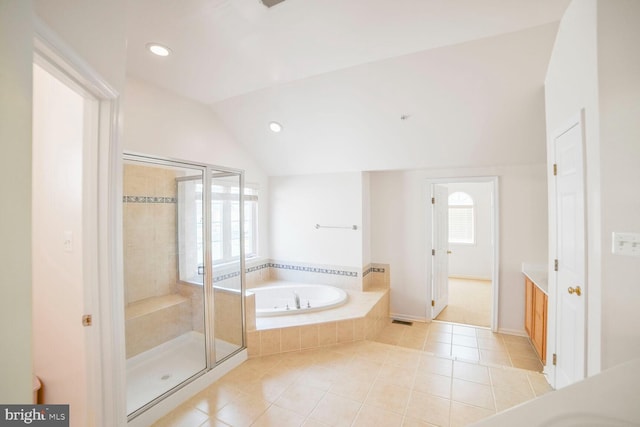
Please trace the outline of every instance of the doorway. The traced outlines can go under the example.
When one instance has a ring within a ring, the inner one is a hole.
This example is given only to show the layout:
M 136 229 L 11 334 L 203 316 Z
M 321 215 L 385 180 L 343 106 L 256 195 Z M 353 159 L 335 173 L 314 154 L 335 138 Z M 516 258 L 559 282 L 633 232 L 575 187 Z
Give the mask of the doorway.
M 497 177 L 485 178 L 455 178 L 430 180 L 431 196 L 431 243 L 432 247 L 431 278 L 432 305 L 431 318 L 435 320 L 497 329 L 497 211 L 496 207 Z

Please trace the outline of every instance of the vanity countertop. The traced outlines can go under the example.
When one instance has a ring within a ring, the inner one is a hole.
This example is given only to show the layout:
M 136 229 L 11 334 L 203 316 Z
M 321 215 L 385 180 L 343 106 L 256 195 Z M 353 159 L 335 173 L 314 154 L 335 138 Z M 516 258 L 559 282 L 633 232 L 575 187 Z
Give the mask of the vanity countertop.
M 522 270 L 523 274 L 527 276 L 532 282 L 546 294 L 548 295 L 548 273 L 546 267 L 546 265 L 538 264 L 522 263 Z

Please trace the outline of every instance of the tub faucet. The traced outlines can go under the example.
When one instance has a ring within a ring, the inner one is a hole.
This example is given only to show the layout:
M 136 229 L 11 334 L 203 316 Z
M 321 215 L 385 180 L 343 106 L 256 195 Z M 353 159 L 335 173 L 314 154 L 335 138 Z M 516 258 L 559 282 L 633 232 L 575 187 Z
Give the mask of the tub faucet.
M 297 292 L 293 291 L 294 296 L 295 304 L 296 309 L 301 309 L 300 298 Z

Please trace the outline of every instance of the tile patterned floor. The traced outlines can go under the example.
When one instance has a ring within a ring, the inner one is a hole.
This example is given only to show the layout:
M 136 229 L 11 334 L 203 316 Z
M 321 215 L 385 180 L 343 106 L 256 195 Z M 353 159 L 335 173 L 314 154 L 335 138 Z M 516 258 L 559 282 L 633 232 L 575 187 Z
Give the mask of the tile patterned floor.
M 408 326 L 391 324 L 380 334 L 379 341 L 362 341 L 250 359 L 208 388 L 186 402 L 154 425 L 159 427 L 252 426 L 367 426 L 464 426 L 550 391 L 544 376 L 532 370 L 514 368 L 511 354 L 518 355 L 527 351 L 524 340 L 495 334 L 483 329 L 436 323 Z M 487 362 L 483 357 L 483 350 L 506 355 Z

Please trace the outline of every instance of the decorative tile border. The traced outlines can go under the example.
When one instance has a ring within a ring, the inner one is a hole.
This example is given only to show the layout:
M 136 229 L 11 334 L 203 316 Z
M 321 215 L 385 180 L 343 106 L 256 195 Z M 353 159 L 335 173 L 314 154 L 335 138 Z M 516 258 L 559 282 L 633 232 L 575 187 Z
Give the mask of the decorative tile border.
M 176 203 L 176 197 L 149 196 L 123 196 L 123 203 Z
M 371 273 L 385 273 L 385 268 L 372 267 L 368 267 L 363 273 L 363 277 Z
M 342 270 L 329 269 L 314 267 L 309 267 L 292 265 L 275 263 L 269 263 L 269 267 L 290 270 L 317 273 L 336 275 L 351 277 L 358 277 L 358 273 L 350 271 Z
M 344 270 L 329 269 L 314 267 L 309 267 L 278 263 L 266 262 L 246 268 L 244 272 L 250 273 L 267 268 L 274 268 L 297 271 L 326 274 L 337 275 L 351 277 L 358 277 L 358 273 L 356 272 Z M 230 273 L 214 276 L 214 282 L 218 282 L 239 276 L 241 274 L 237 271 Z M 368 272 L 384 272 L 385 268 L 369 268 Z M 368 274 L 366 271 L 364 274 Z

